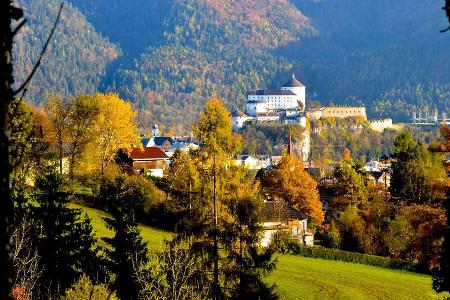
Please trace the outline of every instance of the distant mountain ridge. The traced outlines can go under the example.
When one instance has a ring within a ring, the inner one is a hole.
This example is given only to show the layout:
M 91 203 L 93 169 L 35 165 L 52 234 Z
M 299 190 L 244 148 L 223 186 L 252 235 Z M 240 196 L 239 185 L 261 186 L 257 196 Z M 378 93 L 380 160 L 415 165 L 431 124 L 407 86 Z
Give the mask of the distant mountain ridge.
M 447 22 L 438 3 L 434 4 L 418 0 L 293 0 L 137 0 L 132 2 L 124 0 L 71 0 L 64 14 L 76 20 L 71 28 L 64 26 L 63 35 L 67 42 L 56 42 L 52 45 L 66 54 L 65 62 L 69 66 L 62 68 L 53 62 L 50 56 L 30 95 L 35 104 L 40 102 L 46 89 L 53 91 L 62 89 L 64 94 L 87 93 L 95 90 L 120 92 L 121 96 L 133 102 L 139 111 L 139 122 L 144 128 L 155 121 L 166 127 L 165 131 L 188 131 L 209 95 L 215 91 L 222 97 L 229 108 L 243 107 L 246 93 L 252 89 L 278 86 L 293 73 L 307 85 L 308 99 L 317 99 L 326 104 L 365 104 L 371 116 L 392 116 L 396 120 L 406 120 L 413 110 L 448 110 L 450 105 L 450 61 L 448 51 L 450 36 L 437 33 Z M 41 35 L 29 40 L 18 39 L 19 53 L 32 44 L 36 50 L 55 11 L 56 0 L 21 0 L 34 22 L 29 26 L 39 28 Z M 19 60 L 18 74 L 25 74 L 25 63 Z

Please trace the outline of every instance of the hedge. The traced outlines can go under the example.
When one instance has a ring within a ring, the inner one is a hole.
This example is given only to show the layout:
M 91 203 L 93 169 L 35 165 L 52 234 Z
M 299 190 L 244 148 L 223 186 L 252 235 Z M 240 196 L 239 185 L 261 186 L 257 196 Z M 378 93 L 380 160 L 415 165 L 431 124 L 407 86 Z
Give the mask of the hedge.
M 417 264 L 413 264 L 404 260 L 358 253 L 339 250 L 337 249 L 331 249 L 314 246 L 312 247 L 303 245 L 297 242 L 292 242 L 292 241 L 284 245 L 282 252 L 305 257 L 340 261 L 356 263 L 391 269 L 403 270 L 413 272 L 424 272 Z

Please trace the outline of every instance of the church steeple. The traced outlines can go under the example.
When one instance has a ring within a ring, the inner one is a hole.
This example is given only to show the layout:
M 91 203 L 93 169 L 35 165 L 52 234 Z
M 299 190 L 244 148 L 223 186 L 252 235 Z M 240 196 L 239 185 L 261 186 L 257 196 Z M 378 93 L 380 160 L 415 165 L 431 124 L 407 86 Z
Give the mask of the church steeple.
M 291 131 L 289 127 L 289 137 L 288 150 L 288 154 L 289 156 L 293 156 L 295 155 L 293 142 L 292 141 Z

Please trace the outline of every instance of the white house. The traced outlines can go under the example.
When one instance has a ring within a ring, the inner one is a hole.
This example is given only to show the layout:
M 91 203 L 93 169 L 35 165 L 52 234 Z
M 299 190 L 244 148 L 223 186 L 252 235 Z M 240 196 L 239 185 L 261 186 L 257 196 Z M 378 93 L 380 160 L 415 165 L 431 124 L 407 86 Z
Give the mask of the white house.
M 368 172 L 373 172 L 380 171 L 379 164 L 379 162 L 375 160 L 374 160 L 367 162 L 364 167 L 364 170 Z
M 271 165 L 271 161 L 269 156 L 262 156 L 242 155 L 238 155 L 234 160 L 234 164 L 240 166 L 242 166 L 248 169 L 253 170 L 258 170 L 260 169 L 269 167 Z
M 288 232 L 290 239 L 295 240 L 302 244 L 313 246 L 314 242 L 314 233 L 309 229 L 307 227 L 308 218 L 298 210 L 288 206 L 285 203 L 276 201 L 264 201 L 264 213 L 262 221 L 262 226 L 263 230 L 260 244 L 264 247 L 269 246 L 275 235 L 282 232 Z

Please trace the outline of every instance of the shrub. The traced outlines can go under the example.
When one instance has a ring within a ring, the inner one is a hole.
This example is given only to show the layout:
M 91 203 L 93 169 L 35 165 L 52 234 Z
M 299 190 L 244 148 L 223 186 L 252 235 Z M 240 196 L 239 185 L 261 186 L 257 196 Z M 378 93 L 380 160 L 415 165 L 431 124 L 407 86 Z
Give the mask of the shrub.
M 65 295 L 60 300 L 100 300 L 104 299 L 117 300 L 115 293 L 109 291 L 107 286 L 103 284 L 99 284 L 95 285 L 91 281 L 87 276 L 83 275 L 77 282 L 73 284 L 71 288 L 70 288 L 65 291 Z
M 402 270 L 414 272 L 424 272 L 424 270 L 420 269 L 418 265 L 399 259 L 395 259 L 391 258 L 345 251 L 334 249 L 330 249 L 314 246 L 316 247 L 311 247 L 305 246 L 294 241 L 289 242 L 284 244 L 284 253 L 288 253 L 293 255 L 297 255 L 305 257 L 340 261 L 356 263 L 374 266 L 377 267 Z

